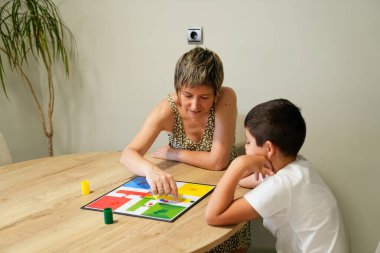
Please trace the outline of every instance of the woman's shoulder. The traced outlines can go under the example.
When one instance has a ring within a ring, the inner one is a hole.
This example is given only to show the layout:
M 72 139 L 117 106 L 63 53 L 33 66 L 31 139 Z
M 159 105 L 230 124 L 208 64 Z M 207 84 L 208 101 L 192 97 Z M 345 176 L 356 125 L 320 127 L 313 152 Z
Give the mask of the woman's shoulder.
M 225 95 L 226 96 L 236 96 L 236 94 L 234 90 L 233 89 L 233 88 L 227 86 L 223 86 L 221 89 L 221 96 Z
M 233 88 L 227 86 L 223 86 L 221 89 L 221 94 L 226 93 L 224 94 L 235 95 L 236 97 L 236 94 L 234 90 L 233 89 Z
M 230 87 L 222 87 L 220 95 L 218 101 L 235 101 L 236 103 L 236 94 L 234 90 Z
M 219 96 L 216 101 L 216 109 L 219 110 L 219 109 L 228 107 L 231 108 L 236 108 L 237 106 L 237 97 L 235 92 L 232 88 L 228 87 L 222 87 L 221 92 Z
M 176 93 L 174 92 L 172 93 L 170 93 L 165 96 L 164 100 L 168 101 L 170 100 L 176 104 L 177 106 L 178 104 L 178 98 Z
M 171 129 L 171 125 L 173 124 L 173 110 L 167 98 L 165 97 L 166 98 L 162 98 L 160 102 L 154 107 L 149 116 L 149 117 L 152 121 L 161 126 L 163 130 Z M 168 94 L 170 95 L 173 99 L 172 94 Z
M 173 101 L 175 104 L 175 98 L 173 98 L 172 94 L 168 94 L 168 95 L 164 97 L 166 98 L 162 98 L 160 102 L 156 105 L 153 111 L 164 117 L 170 116 L 172 113 L 172 109 L 170 105 L 170 101 L 169 100 Z

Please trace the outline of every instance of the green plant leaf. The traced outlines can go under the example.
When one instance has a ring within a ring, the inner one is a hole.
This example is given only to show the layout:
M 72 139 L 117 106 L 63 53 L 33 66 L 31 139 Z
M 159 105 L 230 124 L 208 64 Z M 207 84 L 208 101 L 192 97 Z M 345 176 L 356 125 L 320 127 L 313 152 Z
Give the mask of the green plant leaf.
M 1 88 L 7 97 L 5 70 L 5 57 L 11 70 L 16 70 L 26 83 L 32 95 L 38 110 L 41 120 L 44 132 L 48 139 L 49 147 L 49 154 L 53 155 L 52 144 L 53 129 L 52 122 L 52 116 L 54 108 L 54 85 L 52 75 L 52 66 L 60 62 L 63 63 L 67 79 L 69 76 L 69 59 L 67 55 L 68 45 L 72 51 L 76 51 L 76 46 L 74 38 L 70 30 L 65 26 L 58 9 L 52 0 L 1 0 L 0 7 L 0 76 Z M 35 87 L 24 68 L 28 67 L 31 58 L 34 58 L 38 62 L 43 62 L 46 70 L 47 78 L 46 87 L 49 92 L 46 104 L 46 109 L 42 107 L 42 98 L 38 96 Z M 48 112 L 47 114 L 48 120 L 45 120 L 45 116 L 44 112 Z M 69 40 L 64 40 L 67 34 Z

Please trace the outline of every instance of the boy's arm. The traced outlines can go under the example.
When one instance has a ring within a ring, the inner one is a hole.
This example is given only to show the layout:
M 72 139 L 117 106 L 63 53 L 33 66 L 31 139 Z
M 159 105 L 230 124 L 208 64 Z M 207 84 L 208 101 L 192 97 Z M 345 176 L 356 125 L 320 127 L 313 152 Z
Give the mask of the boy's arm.
M 241 156 L 235 159 L 227 170 L 214 191 L 207 206 L 205 215 L 207 223 L 211 225 L 225 225 L 236 224 L 242 222 L 259 218 L 260 216 L 254 208 L 243 198 L 234 199 L 234 195 L 237 184 L 246 171 L 259 171 L 266 175 L 273 175 L 273 172 L 268 168 L 264 166 L 268 163 L 265 157 L 254 155 L 244 155 L 246 156 Z

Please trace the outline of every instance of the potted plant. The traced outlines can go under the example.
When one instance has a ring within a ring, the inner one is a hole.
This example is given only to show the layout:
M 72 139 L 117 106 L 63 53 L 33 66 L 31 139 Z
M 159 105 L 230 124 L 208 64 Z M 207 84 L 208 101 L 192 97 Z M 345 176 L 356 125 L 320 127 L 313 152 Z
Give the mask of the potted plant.
M 74 38 L 71 32 L 65 25 L 61 17 L 59 10 L 52 0 L 4 0 L 0 6 L 0 80 L 3 92 L 9 100 L 6 89 L 4 64 L 7 59 L 11 71 L 17 71 L 21 77 L 26 83 L 35 103 L 41 122 L 44 133 L 48 141 L 48 152 L 49 156 L 54 156 L 53 145 L 53 117 L 55 97 L 53 74 L 53 69 L 59 62 L 64 67 L 67 79 L 69 76 L 69 60 L 67 47 L 70 46 L 71 52 L 76 50 Z M 46 73 L 46 83 L 39 85 L 47 89 L 45 100 L 36 90 L 36 85 L 25 69 L 33 58 L 38 63 L 42 62 Z

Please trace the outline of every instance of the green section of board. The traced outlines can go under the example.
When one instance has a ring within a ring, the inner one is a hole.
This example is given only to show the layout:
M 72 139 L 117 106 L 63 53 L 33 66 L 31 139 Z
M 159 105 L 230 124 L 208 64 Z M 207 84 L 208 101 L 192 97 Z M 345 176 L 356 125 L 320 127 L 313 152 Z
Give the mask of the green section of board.
M 145 212 L 142 214 L 151 217 L 158 218 L 171 219 L 173 218 L 181 212 L 187 208 L 180 206 L 169 205 L 165 204 L 155 204 Z
M 135 212 L 133 211 L 135 211 L 139 208 L 143 206 L 153 198 L 149 198 L 143 197 L 145 198 L 142 198 L 139 202 L 127 209 L 127 211 Z

